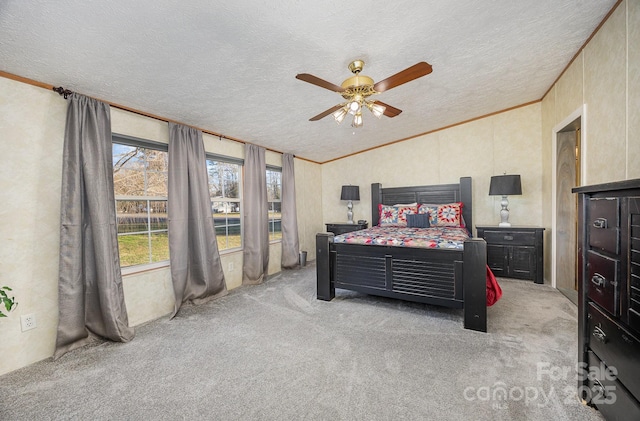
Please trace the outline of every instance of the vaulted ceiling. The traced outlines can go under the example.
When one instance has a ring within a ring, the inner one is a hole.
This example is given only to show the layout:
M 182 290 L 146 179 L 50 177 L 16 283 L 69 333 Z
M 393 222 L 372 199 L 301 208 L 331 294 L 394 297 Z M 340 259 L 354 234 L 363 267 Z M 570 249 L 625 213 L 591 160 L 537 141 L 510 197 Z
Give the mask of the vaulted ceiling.
M 318 162 L 323 162 L 540 99 L 614 6 L 617 0 L 432 0 L 360 1 L 244 0 L 220 2 L 205 0 L 112 0 L 93 3 L 85 0 L 3 0 L 0 4 L 0 71 L 46 83 L 217 133 Z M 423 60 L 433 65 L 433 73 L 374 96 L 378 99 L 403 111 L 397 117 L 378 119 L 365 110 L 362 128 L 351 128 L 349 118 L 338 126 L 331 115 L 313 122 L 308 119 L 344 101 L 338 93 L 295 79 L 297 73 L 308 73 L 337 85 L 352 75 L 346 66 L 355 59 L 365 60 L 363 73 L 377 82 Z

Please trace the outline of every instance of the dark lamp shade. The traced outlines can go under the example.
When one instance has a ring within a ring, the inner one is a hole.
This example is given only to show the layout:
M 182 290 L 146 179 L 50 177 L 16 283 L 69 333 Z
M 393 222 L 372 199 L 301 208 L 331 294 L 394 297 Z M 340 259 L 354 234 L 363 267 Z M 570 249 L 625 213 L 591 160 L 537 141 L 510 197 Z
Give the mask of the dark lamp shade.
M 501 175 L 499 176 L 492 176 L 491 178 L 489 195 L 500 195 L 504 196 L 513 195 L 521 195 L 522 193 L 521 182 L 520 175 Z
M 341 195 L 340 199 L 343 200 L 360 200 L 359 190 L 359 186 L 355 186 L 349 185 L 347 186 L 342 186 Z

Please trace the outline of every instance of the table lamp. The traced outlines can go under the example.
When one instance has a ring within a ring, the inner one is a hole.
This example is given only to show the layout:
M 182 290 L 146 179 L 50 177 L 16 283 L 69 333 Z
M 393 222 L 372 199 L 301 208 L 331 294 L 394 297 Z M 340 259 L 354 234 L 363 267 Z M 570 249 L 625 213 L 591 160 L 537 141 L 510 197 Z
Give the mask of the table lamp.
M 359 190 L 359 186 L 346 185 L 342 187 L 340 200 L 347 200 L 348 202 L 347 206 L 348 210 L 347 215 L 349 225 L 354 223 L 353 219 L 353 215 L 352 208 L 353 210 L 353 205 L 352 201 L 355 200 L 359 201 L 360 199 Z
M 501 204 L 502 208 L 500 212 L 501 221 L 499 224 L 500 227 L 510 227 L 511 225 L 508 220 L 509 218 L 508 202 L 507 195 L 521 195 L 522 193 L 521 182 L 520 175 L 505 175 L 493 176 L 491 178 L 489 195 L 501 195 L 502 197 Z

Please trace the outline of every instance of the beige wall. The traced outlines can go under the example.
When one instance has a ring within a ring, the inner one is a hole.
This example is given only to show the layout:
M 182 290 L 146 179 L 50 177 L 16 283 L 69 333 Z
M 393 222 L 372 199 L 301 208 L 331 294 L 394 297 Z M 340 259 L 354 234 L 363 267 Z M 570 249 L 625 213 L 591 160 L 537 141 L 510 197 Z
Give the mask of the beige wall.
M 0 255 L 0 286 L 7 285 L 12 288 L 19 305 L 9 317 L 0 319 L 0 375 L 49 357 L 53 354 L 58 316 L 57 291 L 59 240 L 60 193 L 62 164 L 62 151 L 67 102 L 56 93 L 0 77 L 0 148 L 0 202 L 4 204 L 0 209 L 1 238 Z M 139 272 L 123 271 L 123 286 L 130 325 L 135 326 L 166 315 L 173 309 L 174 300 L 169 267 Z M 321 191 L 318 181 L 321 177 L 320 165 L 297 159 L 295 163 L 298 212 L 301 249 L 309 250 L 309 261 L 315 258 L 315 232 L 321 231 Z M 112 132 L 168 143 L 168 130 L 166 122 L 111 108 Z M 242 251 L 220 253 L 228 289 L 240 287 L 242 279 Z M 217 154 L 243 158 L 245 145 L 205 134 L 203 138 L 206 150 Z M 280 271 L 281 250 L 280 243 L 271 243 L 269 270 L 270 275 Z M 37 328 L 23 333 L 20 328 L 20 315 L 36 314 Z M 266 152 L 266 162 L 271 165 L 281 166 L 281 153 Z
M 542 221 L 542 155 L 541 132 L 541 105 L 537 103 L 420 137 L 324 164 L 322 168 L 323 218 L 324 222 L 338 222 L 346 220 L 346 204 L 339 200 L 341 186 L 346 183 L 360 186 L 361 201 L 354 203 L 354 219 L 364 219 L 371 221 L 371 204 L 370 183 L 382 182 L 384 187 L 457 183 L 462 176 L 473 177 L 474 225 L 497 225 L 499 221 L 500 197 L 488 196 L 490 177 L 504 173 L 521 175 L 524 195 L 510 197 L 510 222 L 515 225 L 540 225 Z
M 546 227 L 551 227 L 553 210 L 551 206 L 553 175 L 553 130 L 565 122 L 570 115 L 585 105 L 586 112 L 582 124 L 584 141 L 583 148 L 583 164 L 582 185 L 588 185 L 636 178 L 640 178 L 640 138 L 637 134 L 640 128 L 640 1 L 624 1 L 619 6 L 542 100 L 542 120 L 543 222 Z M 547 278 L 551 278 L 551 236 L 547 236 L 545 246 L 545 273 Z
M 294 161 L 295 171 L 296 193 L 296 201 L 298 222 L 300 249 L 307 252 L 307 260 L 311 261 L 315 260 L 315 239 L 316 233 L 324 231 L 324 226 L 322 222 L 322 171 L 321 166 L 304 160 L 297 159 Z
M 543 165 L 545 174 L 551 174 L 553 129 L 584 104 L 586 105 L 586 116 L 583 126 L 586 136 L 583 153 L 584 165 L 583 184 L 596 184 L 640 177 L 640 166 L 637 161 L 640 156 L 640 139 L 637 135 L 640 125 L 640 1 L 625 1 L 617 8 L 542 101 L 544 154 Z M 545 195 L 551 198 L 551 177 L 545 177 Z M 545 220 L 551 221 L 550 209 L 545 211 Z
M 57 277 L 59 250 L 61 179 L 62 165 L 62 139 L 66 116 L 66 102 L 53 93 L 28 85 L 0 78 L 0 186 L 0 284 L 11 287 L 19 305 L 7 318 L 0 318 L 0 374 L 19 368 L 52 355 L 58 316 L 57 293 Z M 35 313 L 37 328 L 23 333 L 20 328 L 20 315 Z
M 627 13 L 627 85 L 627 104 L 626 108 L 627 124 L 626 130 L 627 144 L 626 162 L 627 174 L 628 179 L 640 178 L 640 2 L 636 1 L 625 2 L 628 8 Z

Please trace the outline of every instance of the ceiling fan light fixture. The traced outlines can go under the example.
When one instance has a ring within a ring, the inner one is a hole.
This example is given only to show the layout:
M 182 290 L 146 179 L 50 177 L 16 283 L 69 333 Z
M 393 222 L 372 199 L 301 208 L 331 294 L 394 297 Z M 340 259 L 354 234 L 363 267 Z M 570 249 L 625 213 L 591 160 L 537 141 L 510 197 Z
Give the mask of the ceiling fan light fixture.
M 348 113 L 347 108 L 347 106 L 341 108 L 332 114 L 337 124 L 340 124 L 344 119 Z
M 362 115 L 361 111 L 358 111 L 354 116 L 353 122 L 352 123 L 352 127 L 357 128 L 362 127 L 363 123 Z
M 370 102 L 369 103 L 368 101 L 367 106 L 369 109 L 374 115 L 376 117 L 380 119 L 384 114 L 386 107 L 382 106 L 382 105 Z
M 361 106 L 358 100 L 356 99 L 355 99 L 348 104 L 349 109 L 349 113 L 353 114 L 351 115 L 355 115 L 361 110 Z

